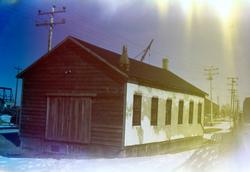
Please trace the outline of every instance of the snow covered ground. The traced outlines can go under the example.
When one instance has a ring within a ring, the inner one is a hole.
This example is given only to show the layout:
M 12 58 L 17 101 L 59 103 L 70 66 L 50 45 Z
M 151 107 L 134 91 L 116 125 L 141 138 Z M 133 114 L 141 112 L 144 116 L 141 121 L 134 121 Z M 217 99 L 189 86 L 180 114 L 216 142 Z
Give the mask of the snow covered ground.
M 212 127 L 214 127 L 223 129 L 214 134 L 222 136 L 215 139 L 221 139 L 219 143 L 204 146 L 194 150 L 173 154 L 160 155 L 147 157 L 120 158 L 106 159 L 63 159 L 41 158 L 11 158 L 0 156 L 0 172 L 10 172 L 14 171 L 21 172 L 78 172 L 132 172 L 136 171 L 151 172 L 167 172 L 171 171 L 178 172 L 222 172 L 226 171 L 227 172 L 250 172 L 250 167 L 249 163 L 250 155 L 250 125 L 245 125 L 242 130 L 234 134 L 228 132 L 230 125 L 227 123 L 221 122 Z
M 194 150 L 190 151 L 175 154 L 171 154 L 155 156 L 147 157 L 126 158 L 104 159 L 88 159 L 90 160 L 62 159 L 58 160 L 54 159 L 41 159 L 19 158 L 12 158 L 0 157 L 0 172 L 10 172 L 14 171 L 21 172 L 78 172 L 132 172 L 137 171 L 150 172 L 154 171 L 159 172 L 165 172 L 172 171 L 183 163 L 193 154 Z
M 211 139 L 211 138 L 214 134 L 223 133 L 227 133 L 231 131 L 231 122 L 229 121 L 221 121 L 216 123 L 212 126 L 205 126 L 204 129 L 211 129 L 216 128 L 214 129 L 218 129 L 220 130 L 215 132 L 209 133 L 204 133 L 204 134 L 203 138 L 210 139 Z
M 194 153 L 187 161 L 175 170 L 177 172 L 201 172 L 199 171 L 206 172 L 250 172 L 249 158 L 250 160 L 250 125 L 245 124 L 243 125 L 233 132 L 229 133 L 227 127 L 226 123 L 220 124 L 215 127 L 221 126 L 224 129 L 214 134 L 211 138 L 215 138 L 216 144 L 208 145 L 197 150 Z M 219 137 L 213 137 L 217 135 Z

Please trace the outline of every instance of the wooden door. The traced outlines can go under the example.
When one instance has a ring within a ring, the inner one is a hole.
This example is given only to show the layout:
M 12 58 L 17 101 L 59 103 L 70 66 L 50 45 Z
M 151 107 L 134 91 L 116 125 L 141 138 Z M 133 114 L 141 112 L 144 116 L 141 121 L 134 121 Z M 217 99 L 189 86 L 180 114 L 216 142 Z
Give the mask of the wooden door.
M 66 96 L 51 96 L 47 98 L 47 108 L 46 131 L 46 139 L 51 140 L 71 142 L 78 143 L 90 143 L 90 139 L 91 105 L 91 98 L 82 97 Z

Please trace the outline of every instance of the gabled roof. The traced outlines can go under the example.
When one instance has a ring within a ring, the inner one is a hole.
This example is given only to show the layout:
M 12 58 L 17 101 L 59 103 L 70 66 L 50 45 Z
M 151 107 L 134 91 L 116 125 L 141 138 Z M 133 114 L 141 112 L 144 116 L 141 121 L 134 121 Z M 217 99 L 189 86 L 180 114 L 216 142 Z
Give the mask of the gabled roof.
M 86 42 L 77 38 L 69 36 L 61 43 L 62 45 L 66 40 L 70 40 L 83 49 L 89 53 L 98 60 L 112 69 L 119 74 L 128 79 L 128 82 L 132 82 L 136 83 L 166 90 L 184 93 L 201 96 L 208 95 L 198 88 L 189 83 L 168 70 L 166 70 L 129 58 L 130 64 L 129 70 L 128 72 L 121 70 L 119 62 L 120 58 L 120 54 L 113 52 Z M 41 59 L 47 57 L 45 55 L 22 72 L 16 77 L 22 77 L 22 75 L 38 64 Z M 57 48 L 56 46 L 52 51 Z

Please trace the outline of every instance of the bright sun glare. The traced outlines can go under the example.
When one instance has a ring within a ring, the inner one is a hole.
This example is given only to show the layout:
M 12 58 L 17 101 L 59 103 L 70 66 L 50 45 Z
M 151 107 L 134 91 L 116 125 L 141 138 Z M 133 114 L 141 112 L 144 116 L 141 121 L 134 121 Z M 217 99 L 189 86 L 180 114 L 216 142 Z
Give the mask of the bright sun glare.
M 224 57 L 225 63 L 234 73 L 234 63 L 235 59 L 234 54 L 234 41 L 236 37 L 236 33 L 237 29 L 235 28 L 239 15 L 241 5 L 250 5 L 250 0 L 141 0 L 141 3 L 146 3 L 146 4 L 156 8 L 159 15 L 162 19 L 170 13 L 170 7 L 179 8 L 183 14 L 185 18 L 185 26 L 186 24 L 185 31 L 187 36 L 187 40 L 191 38 L 193 32 L 192 27 L 194 19 L 198 19 L 198 20 L 202 21 L 205 16 L 209 16 L 214 18 L 214 20 L 217 20 L 220 26 L 221 32 L 221 41 L 223 42 L 224 52 Z M 125 3 L 121 3 L 120 1 L 112 0 L 108 0 L 104 2 L 100 0 L 99 1 L 105 4 L 105 6 L 116 10 L 112 10 L 115 11 L 121 7 L 127 4 L 131 4 L 135 1 L 131 0 L 127 0 L 121 1 Z
M 222 22 L 226 22 L 231 21 L 229 20 L 233 17 L 234 13 L 234 3 L 237 1 L 231 0 L 211 0 L 209 1 L 210 3 L 217 13 L 218 17 L 220 18 Z
M 187 15 L 189 15 L 195 11 L 193 10 L 200 11 L 202 8 L 207 7 L 211 9 L 216 12 L 216 14 L 223 22 L 226 21 L 230 20 L 234 12 L 234 7 L 238 1 L 239 2 L 243 0 L 152 0 L 151 2 L 155 3 L 160 13 L 163 14 L 167 10 L 169 5 L 172 4 L 176 4 L 180 5 L 181 9 L 182 9 L 184 14 Z
M 160 15 L 163 16 L 166 14 L 169 5 L 178 5 L 182 11 L 186 19 L 186 32 L 188 36 L 192 33 L 192 24 L 194 16 L 198 18 L 202 17 L 207 13 L 212 16 L 216 17 L 221 26 L 222 40 L 224 48 L 224 57 L 225 63 L 231 70 L 234 74 L 234 59 L 235 61 L 234 52 L 234 45 L 235 31 L 232 26 L 234 25 L 237 19 L 238 11 L 239 4 L 243 4 L 243 2 L 247 2 L 247 0 L 157 0 L 152 2 L 156 3 Z

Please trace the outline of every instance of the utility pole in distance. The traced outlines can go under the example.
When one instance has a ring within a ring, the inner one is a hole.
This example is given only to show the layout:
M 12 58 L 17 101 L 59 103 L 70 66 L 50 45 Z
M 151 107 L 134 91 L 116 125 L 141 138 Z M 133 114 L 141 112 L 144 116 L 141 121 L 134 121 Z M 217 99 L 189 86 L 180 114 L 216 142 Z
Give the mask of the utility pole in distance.
M 236 88 L 237 83 L 238 79 L 237 77 L 228 77 L 228 80 L 230 80 L 230 85 L 229 83 L 230 89 L 229 88 L 231 95 L 231 106 L 230 104 L 231 108 L 231 119 L 233 119 L 233 126 L 235 126 L 235 117 L 234 113 L 235 107 L 235 100 L 237 91 Z
M 210 84 L 210 120 L 212 126 L 213 123 L 213 101 L 212 90 L 213 88 L 212 83 L 214 76 L 219 74 L 218 71 L 220 69 L 213 67 L 215 66 L 209 66 L 203 70 L 207 73 L 204 74 L 207 76 L 207 80 L 209 80 Z
M 54 21 L 54 18 L 55 14 L 59 13 L 63 13 L 66 12 L 66 7 L 62 7 L 62 9 L 58 10 L 56 10 L 56 6 L 54 5 L 53 5 L 50 12 L 43 12 L 40 10 L 38 11 L 38 15 L 49 15 L 50 19 L 48 23 L 48 21 L 45 21 L 40 23 L 36 23 L 36 25 L 37 27 L 42 26 L 49 26 L 48 41 L 48 50 L 49 52 L 52 48 L 52 37 L 54 26 L 60 24 L 65 24 L 65 19 L 63 19 L 60 21 Z
M 17 77 L 16 80 L 16 85 L 15 94 L 14 103 L 14 107 L 16 107 L 17 97 L 18 89 L 18 85 L 19 81 L 18 83 L 19 79 Z M 14 68 L 17 72 L 17 76 L 21 71 L 22 69 L 18 66 Z

